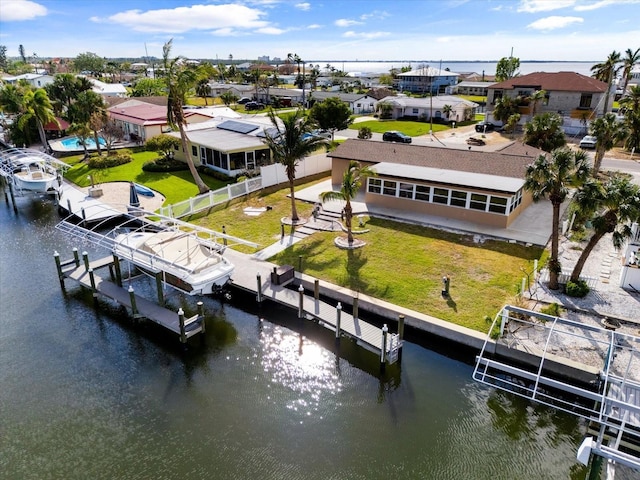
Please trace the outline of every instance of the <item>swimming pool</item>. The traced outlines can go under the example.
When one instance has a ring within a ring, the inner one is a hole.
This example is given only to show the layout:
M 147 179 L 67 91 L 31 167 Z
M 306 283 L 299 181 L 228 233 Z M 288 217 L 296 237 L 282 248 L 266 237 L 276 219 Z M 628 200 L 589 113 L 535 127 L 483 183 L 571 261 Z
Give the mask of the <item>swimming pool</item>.
M 60 141 L 60 143 L 65 149 L 70 150 L 79 150 L 83 149 L 82 143 L 81 143 L 79 138 L 74 136 L 66 138 Z M 95 141 L 93 137 L 87 138 L 85 142 L 87 149 L 95 149 L 96 147 Z M 105 140 L 101 137 L 98 137 L 100 146 L 105 146 L 106 144 Z

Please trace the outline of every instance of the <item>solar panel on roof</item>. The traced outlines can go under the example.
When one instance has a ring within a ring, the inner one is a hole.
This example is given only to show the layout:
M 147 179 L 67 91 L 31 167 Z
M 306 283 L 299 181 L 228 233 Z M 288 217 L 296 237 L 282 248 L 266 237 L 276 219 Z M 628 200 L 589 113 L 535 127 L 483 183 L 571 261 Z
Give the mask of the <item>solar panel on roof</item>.
M 232 120 L 228 120 L 218 125 L 218 128 L 239 133 L 247 134 L 259 128 L 257 125 L 244 123 Z

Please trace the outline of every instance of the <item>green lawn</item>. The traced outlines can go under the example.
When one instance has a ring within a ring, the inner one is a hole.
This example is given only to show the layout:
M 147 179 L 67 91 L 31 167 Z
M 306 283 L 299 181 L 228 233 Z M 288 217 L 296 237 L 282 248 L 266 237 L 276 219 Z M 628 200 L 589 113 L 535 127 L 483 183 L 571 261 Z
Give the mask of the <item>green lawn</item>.
M 523 275 L 521 268 L 531 272 L 534 259 L 541 257 L 543 249 L 496 241 L 474 244 L 472 236 L 455 234 L 433 229 L 385 220 L 369 219 L 366 226 L 371 231 L 359 237 L 368 242 L 364 248 L 353 251 L 340 250 L 332 243 L 337 233 L 316 233 L 272 258 L 273 263 L 298 265 L 298 256 L 303 256 L 303 273 L 466 327 L 484 332 L 489 328 L 484 316 L 493 317 L 506 302 L 513 302 Z M 256 195 L 191 222 L 220 231 L 223 224 L 228 234 L 256 242 L 263 248 L 278 240 L 281 234 L 280 218 L 290 214 L 290 200 L 286 197 L 288 190 L 284 189 L 268 195 Z M 270 210 L 257 217 L 244 216 L 243 209 L 248 206 L 272 206 Z M 450 299 L 443 299 L 441 295 L 443 275 L 451 276 Z M 298 212 L 302 216 L 310 216 L 313 205 L 297 201 Z M 238 246 L 236 249 L 249 253 L 254 250 Z
M 349 128 L 351 129 L 358 130 L 363 127 L 369 127 L 373 133 L 383 133 L 390 130 L 398 130 L 412 137 L 428 134 L 431 127 L 430 122 L 424 122 L 400 120 L 372 120 L 352 124 Z M 433 133 L 450 129 L 450 126 L 433 123 Z
M 165 198 L 165 205 L 175 203 L 189 198 L 198 194 L 198 190 L 189 171 L 183 171 L 164 173 L 142 171 L 143 164 L 158 157 L 156 152 L 141 151 L 133 154 L 133 161 L 127 164 L 107 169 L 92 169 L 85 163 L 81 161 L 83 155 L 63 158 L 65 162 L 74 165 L 65 173 L 65 178 L 78 185 L 84 187 L 90 185 L 89 175 L 93 175 L 95 183 L 118 181 L 132 181 L 146 186 L 161 193 Z M 200 175 L 204 182 L 213 190 L 223 187 L 226 183 L 206 175 Z

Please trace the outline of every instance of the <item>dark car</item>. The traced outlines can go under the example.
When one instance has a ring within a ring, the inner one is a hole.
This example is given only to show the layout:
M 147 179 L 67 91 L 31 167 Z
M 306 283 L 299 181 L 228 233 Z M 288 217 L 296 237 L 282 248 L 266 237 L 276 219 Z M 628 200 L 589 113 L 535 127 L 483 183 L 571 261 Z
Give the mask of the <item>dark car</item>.
M 475 131 L 481 133 L 489 132 L 495 130 L 496 128 L 497 127 L 493 124 L 489 122 L 484 122 L 484 121 L 475 125 Z
M 383 141 L 395 142 L 406 143 L 411 143 L 413 138 L 401 132 L 397 131 L 388 131 L 383 133 L 383 138 L 382 136 Z
M 251 98 L 247 97 L 243 97 L 239 99 L 237 103 L 240 104 L 245 104 L 249 102 L 251 102 Z
M 260 102 L 250 101 L 245 104 L 245 110 L 249 111 L 250 110 L 260 110 L 266 108 L 265 104 L 264 104 Z

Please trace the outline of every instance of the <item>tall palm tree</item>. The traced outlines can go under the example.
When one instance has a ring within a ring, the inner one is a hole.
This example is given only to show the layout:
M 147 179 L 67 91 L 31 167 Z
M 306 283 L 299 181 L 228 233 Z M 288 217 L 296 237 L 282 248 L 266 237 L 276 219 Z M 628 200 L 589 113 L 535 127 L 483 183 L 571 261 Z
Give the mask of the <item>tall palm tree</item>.
M 630 89 L 629 93 L 620 100 L 621 111 L 624 111 L 625 124 L 629 131 L 624 147 L 629 151 L 635 150 L 640 152 L 640 86 L 635 86 Z
M 191 151 L 188 147 L 188 141 L 187 134 L 184 127 L 186 124 L 183 107 L 185 104 L 187 95 L 195 85 L 197 79 L 197 75 L 196 71 L 185 67 L 180 57 L 170 58 L 172 43 L 172 39 L 163 45 L 163 65 L 164 69 L 163 74 L 165 78 L 168 95 L 167 104 L 167 116 L 168 124 L 179 129 L 182 148 L 190 171 L 198 188 L 200 194 L 208 192 L 209 188 L 203 181 L 199 175 L 191 156 Z
M 493 118 L 499 121 L 506 123 L 511 116 L 519 112 L 518 106 L 518 102 L 512 97 L 504 96 L 495 101 L 495 105 L 492 114 Z
M 577 282 L 586 261 L 593 249 L 605 234 L 612 233 L 613 246 L 617 249 L 622 247 L 625 239 L 632 235 L 630 223 L 640 220 L 640 186 L 631 183 L 629 179 L 620 175 L 614 175 L 604 184 L 595 179 L 589 179 L 576 193 L 574 200 L 581 212 L 590 215 L 594 215 L 591 220 L 594 232 L 581 254 L 571 274 L 571 281 Z
M 289 62 L 293 62 L 297 64 L 298 79 L 301 78 L 302 90 L 302 106 L 305 107 L 305 101 L 306 103 L 305 94 L 305 63 L 297 53 L 295 54 L 288 53 L 287 58 Z M 301 62 L 303 67 L 302 76 L 300 77 L 300 66 Z
M 442 109 L 442 111 L 446 116 L 448 121 L 450 118 L 450 116 L 453 110 L 452 106 L 448 104 L 445 104 Z
M 24 94 L 23 101 L 23 113 L 18 122 L 24 125 L 29 121 L 33 119 L 36 123 L 41 142 L 46 151 L 50 150 L 44 129 L 44 125 L 50 122 L 58 123 L 53 111 L 52 105 L 46 92 L 43 88 L 34 90 L 29 90 Z
M 20 113 L 23 109 L 24 87 L 16 84 L 5 84 L 0 90 L 0 107 L 5 113 L 16 114 Z
M 196 93 L 199 97 L 203 98 L 205 102 L 205 106 L 208 106 L 208 98 L 211 94 L 211 88 L 209 84 L 209 79 L 202 77 L 197 82 L 196 89 Z
M 531 108 L 531 116 L 534 118 L 537 112 L 537 107 L 539 102 L 545 99 L 547 91 L 543 90 L 535 90 L 528 98 L 532 105 Z
M 377 175 L 377 173 L 368 166 L 362 167 L 359 162 L 352 160 L 344 173 L 340 191 L 333 191 L 321 192 L 320 197 L 322 203 L 334 200 L 340 200 L 345 201 L 344 214 L 347 231 L 348 244 L 352 246 L 353 242 L 352 224 L 353 212 L 351 202 L 356 196 L 364 180 L 368 177 Z
M 555 113 L 549 112 L 533 117 L 531 121 L 527 122 L 524 127 L 524 137 L 523 142 L 528 145 L 535 147 L 547 152 L 550 152 L 565 145 L 566 143 L 565 135 L 562 126 L 563 120 L 561 116 Z
M 543 198 L 548 198 L 551 202 L 553 211 L 552 220 L 551 253 L 548 264 L 549 272 L 549 288 L 555 290 L 559 288 L 558 276 L 561 271 L 561 266 L 558 257 L 560 206 L 566 200 L 571 187 L 576 187 L 582 184 L 589 177 L 590 171 L 588 157 L 584 151 L 572 151 L 568 148 L 556 149 L 550 154 L 541 155 L 531 164 L 526 169 L 524 188 L 531 193 L 534 203 Z
M 320 147 L 328 144 L 327 140 L 323 137 L 312 135 L 307 135 L 316 125 L 305 115 L 300 107 L 293 114 L 287 115 L 280 121 L 273 110 L 269 110 L 269 117 L 273 126 L 273 133 L 265 131 L 265 142 L 271 151 L 274 161 L 281 164 L 285 167 L 290 189 L 291 207 L 291 220 L 293 224 L 299 223 L 300 219 L 296 210 L 294 186 L 297 165 L 301 159 L 312 153 Z
M 623 122 L 618 122 L 615 114 L 611 113 L 607 113 L 604 117 L 594 120 L 590 126 L 590 133 L 597 138 L 595 152 L 593 170 L 593 176 L 597 176 L 604 156 L 607 151 L 612 149 L 616 143 L 625 139 L 628 134 L 628 130 Z
M 69 128 L 69 133 L 76 136 L 78 142 L 82 145 L 84 152 L 84 158 L 87 159 L 89 155 L 87 147 L 87 140 L 91 137 L 92 131 L 86 123 L 72 123 Z
M 611 87 L 614 79 L 621 67 L 619 64 L 621 60 L 621 55 L 619 52 L 613 51 L 608 57 L 606 61 L 602 63 L 596 64 L 591 67 L 592 75 L 595 78 L 604 82 L 608 85 L 603 107 L 603 115 L 608 112 L 609 103 L 609 99 L 611 91 Z
M 636 64 L 640 63 L 640 47 L 634 51 L 630 49 L 626 49 L 624 58 L 622 58 L 622 77 L 624 82 L 622 92 L 623 96 L 626 92 L 627 88 L 629 82 L 631 78 L 633 68 Z

